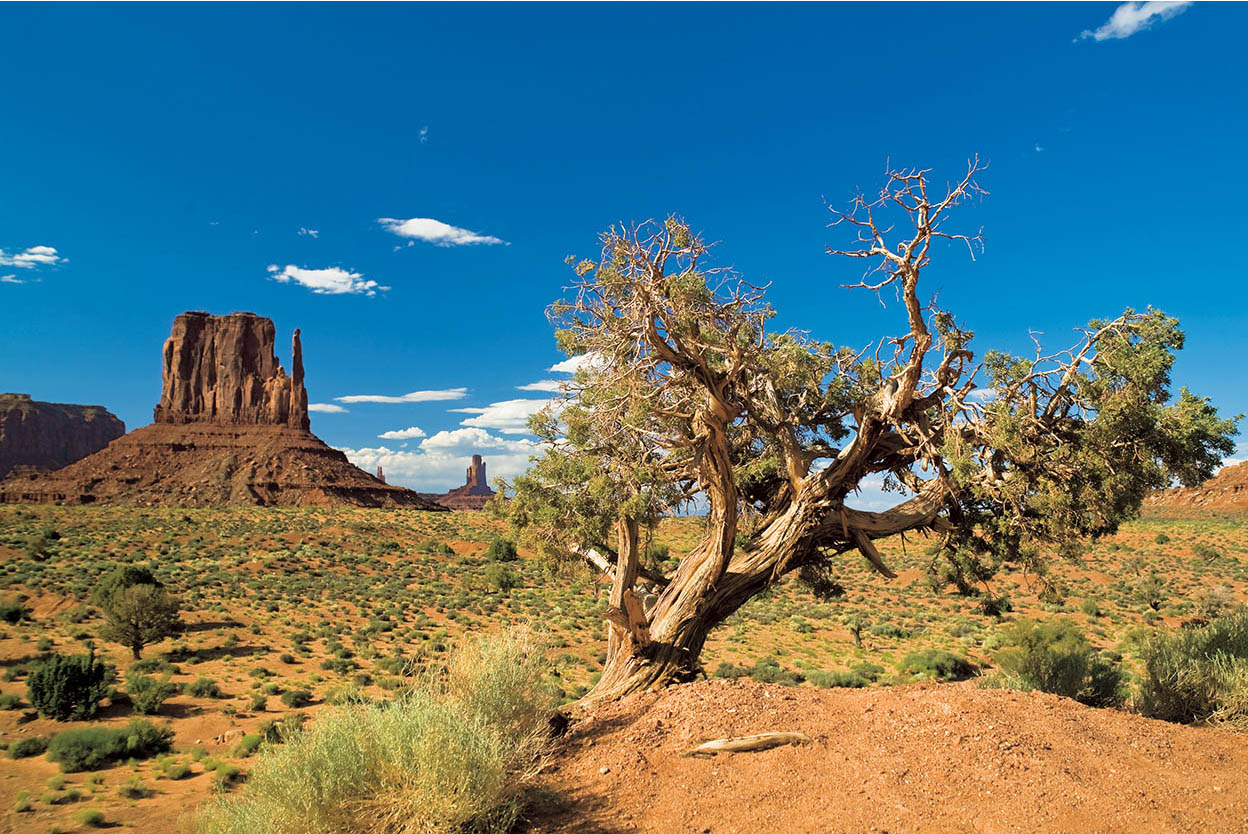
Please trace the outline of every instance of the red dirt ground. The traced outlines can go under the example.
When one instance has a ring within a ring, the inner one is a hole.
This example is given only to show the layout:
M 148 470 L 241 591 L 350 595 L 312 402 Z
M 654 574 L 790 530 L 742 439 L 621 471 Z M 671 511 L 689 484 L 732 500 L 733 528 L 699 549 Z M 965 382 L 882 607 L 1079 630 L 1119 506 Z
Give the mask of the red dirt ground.
M 712 680 L 647 693 L 601 707 L 575 725 L 541 780 L 552 797 L 529 824 L 531 834 L 655 832 L 751 832 L 890 833 L 1115 832 L 1199 832 L 1206 834 L 1248 831 L 1248 738 L 1222 730 L 1174 725 L 1114 710 L 1093 709 L 1052 695 L 979 689 L 969 684 L 928 684 L 856 690 L 791 689 L 748 681 Z M 701 759 L 681 755 L 703 739 L 770 731 L 804 731 L 814 744 Z

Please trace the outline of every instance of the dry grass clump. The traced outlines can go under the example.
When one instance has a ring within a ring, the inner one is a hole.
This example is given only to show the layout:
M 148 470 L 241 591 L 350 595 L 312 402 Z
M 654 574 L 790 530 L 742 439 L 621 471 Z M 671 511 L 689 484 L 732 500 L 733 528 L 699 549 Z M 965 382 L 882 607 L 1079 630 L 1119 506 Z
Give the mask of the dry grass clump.
M 444 675 L 426 677 L 421 686 L 385 705 L 354 704 L 320 717 L 312 728 L 263 753 L 244 789 L 237 796 L 219 799 L 199 815 L 198 834 L 450 834 L 454 832 L 503 832 L 511 827 L 520 811 L 522 791 L 532 779 L 547 742 L 555 697 L 547 682 L 541 649 L 529 633 L 519 632 L 472 641 L 452 655 Z
M 1140 709 L 1145 715 L 1172 721 L 1222 723 L 1241 730 L 1248 730 L 1248 609 L 1241 608 L 1233 613 L 1213 620 L 1205 626 L 1158 634 L 1143 646 L 1142 653 L 1146 674 L 1140 690 Z

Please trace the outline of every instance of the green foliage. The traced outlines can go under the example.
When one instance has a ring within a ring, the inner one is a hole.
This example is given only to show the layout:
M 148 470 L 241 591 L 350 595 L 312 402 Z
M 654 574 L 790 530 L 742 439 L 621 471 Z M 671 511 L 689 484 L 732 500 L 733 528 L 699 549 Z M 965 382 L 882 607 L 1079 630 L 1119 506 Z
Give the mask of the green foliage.
M 755 680 L 766 683 L 779 683 L 785 685 L 795 685 L 801 682 L 802 678 L 799 674 L 785 669 L 773 658 L 765 658 L 756 662 L 755 667 L 751 670 L 750 677 Z
M 64 773 L 99 769 L 115 761 L 127 759 L 142 759 L 166 752 L 170 749 L 173 736 L 172 729 L 158 727 L 145 719 L 133 719 L 122 730 L 99 726 L 64 731 L 53 737 L 48 748 L 48 759 L 59 764 Z
M 854 671 L 826 670 L 815 670 L 807 673 L 807 679 L 816 686 L 820 688 L 859 688 L 867 686 L 871 681 Z
M 1043 620 L 1021 620 L 1006 628 L 1002 637 L 1003 648 L 993 657 L 999 669 L 997 681 L 1010 688 L 1041 691 L 1068 697 L 1093 706 L 1110 706 L 1120 704 L 1123 698 L 1123 682 L 1120 670 L 1095 652 L 1074 622 L 1063 617 Z
M 1139 695 L 1139 708 L 1145 715 L 1166 720 L 1188 723 L 1208 720 L 1228 723 L 1248 729 L 1248 610 L 1242 609 L 1215 620 L 1204 626 L 1157 632 L 1141 646 L 1144 675 Z
M 100 631 L 102 638 L 119 643 L 131 649 L 136 660 L 140 657 L 143 647 L 181 633 L 184 627 L 179 614 L 180 605 L 146 568 L 127 565 L 119 568 L 105 578 L 93 592 L 92 599 L 100 608 L 104 616 L 104 623 Z
M 22 698 L 16 693 L 5 693 L 0 695 L 0 710 L 16 710 L 22 705 Z
M 513 569 L 506 565 L 497 563 L 486 566 L 483 576 L 488 584 L 502 591 L 508 591 L 516 587 L 520 582 L 520 576 Z
M 90 719 L 97 713 L 100 701 L 108 692 L 108 674 L 104 663 L 96 658 L 93 647 L 86 655 L 53 655 L 37 665 L 28 678 L 28 700 L 41 716 L 61 721 Z
M 16 624 L 22 621 L 30 618 L 30 612 L 23 602 L 15 598 L 11 598 L 0 602 L 0 621 L 10 624 Z
M 495 538 L 490 544 L 485 552 L 485 556 L 488 560 L 496 562 L 512 562 L 518 560 L 518 554 L 515 542 L 510 539 L 504 538 Z
M 41 736 L 31 736 L 17 739 L 9 746 L 8 751 L 11 758 L 16 759 L 32 757 L 44 753 L 48 747 L 49 739 Z
M 133 675 L 127 677 L 126 692 L 137 712 L 144 714 L 156 714 L 164 702 L 178 693 L 179 689 L 178 685 L 170 681 L 168 675 L 160 679 L 141 674 Z
M 205 676 L 200 676 L 186 686 L 186 693 L 194 697 L 209 698 L 218 698 L 222 696 L 222 692 L 217 682 Z
M 306 689 L 291 689 L 282 694 L 281 700 L 287 707 L 294 708 L 300 708 L 306 706 L 312 702 L 312 693 Z
M 905 654 L 899 665 L 899 671 L 903 674 L 911 676 L 917 680 L 959 680 L 969 677 L 974 671 L 973 665 L 965 658 L 942 649 L 927 649 Z
M 80 824 L 92 828 L 104 827 L 106 823 L 106 818 L 103 812 L 94 808 L 87 808 L 79 811 L 74 814 L 74 819 Z
M 321 715 L 311 729 L 292 737 L 283 745 L 263 750 L 244 788 L 236 797 L 224 798 L 205 809 L 198 821 L 198 834 L 309 834 L 333 831 L 397 834 L 463 834 L 508 831 L 519 815 L 523 790 L 535 776 L 537 756 L 545 749 L 555 702 L 540 651 L 524 637 L 505 636 L 477 642 L 455 654 L 443 679 L 432 678 L 391 705 L 354 705 Z

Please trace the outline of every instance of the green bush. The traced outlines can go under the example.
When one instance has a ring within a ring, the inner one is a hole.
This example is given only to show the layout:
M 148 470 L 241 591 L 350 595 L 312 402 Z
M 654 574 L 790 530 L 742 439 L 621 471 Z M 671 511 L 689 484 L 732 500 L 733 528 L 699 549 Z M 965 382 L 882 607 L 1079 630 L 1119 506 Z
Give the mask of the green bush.
M 776 683 L 791 686 L 796 685 L 803 680 L 802 675 L 782 668 L 775 658 L 764 658 L 757 661 L 750 673 L 750 677 L 755 680 L 766 683 Z
M 945 650 L 935 649 L 927 649 L 906 654 L 899 665 L 899 671 L 920 680 L 957 680 L 967 678 L 974 672 L 974 668 L 968 660 Z
M 485 552 L 486 559 L 496 562 L 511 562 L 518 560 L 518 554 L 515 542 L 509 539 L 503 538 L 496 538 L 491 543 Z
M 1074 699 L 1093 706 L 1109 706 L 1119 704 L 1123 699 L 1123 678 L 1120 670 L 1095 652 L 1075 622 L 1060 617 L 1046 620 L 1020 620 L 1002 631 L 1002 649 L 993 657 L 999 669 L 992 681 L 1004 686 L 1028 691 L 1037 690 Z
M 486 567 L 484 574 L 486 582 L 502 591 L 508 591 L 516 587 L 520 581 L 519 575 L 506 564 L 491 564 Z
M 816 686 L 822 688 L 833 688 L 837 687 L 854 688 L 860 688 L 868 685 L 869 681 L 861 675 L 851 671 L 825 670 L 814 670 L 807 673 L 807 679 Z
M 217 698 L 221 697 L 221 691 L 219 685 L 212 679 L 205 676 L 200 676 L 186 686 L 186 692 L 193 697 L 212 698 Z
M 90 827 L 103 827 L 105 824 L 105 815 L 100 810 L 92 808 L 86 808 L 75 813 L 74 819 L 81 824 Z
M 49 743 L 47 737 L 24 737 L 13 742 L 8 749 L 10 757 L 14 759 L 26 758 L 40 755 L 46 751 Z
M 103 662 L 96 659 L 93 647 L 88 654 L 67 656 L 55 654 L 38 664 L 28 677 L 28 700 L 41 716 L 62 721 L 91 719 L 98 710 L 100 700 L 106 696 L 108 689 L 106 668 Z
M 30 612 L 22 602 L 16 599 L 9 599 L 4 601 L 0 602 L 0 621 L 10 624 L 16 624 L 30 617 Z
M 48 759 L 59 764 L 64 773 L 99 769 L 114 761 L 126 759 L 144 759 L 170 750 L 173 736 L 172 730 L 157 726 L 144 719 L 133 719 L 125 728 L 117 729 L 101 726 L 67 730 L 54 736 L 48 747 Z
M 281 700 L 287 707 L 294 708 L 298 708 L 306 706 L 312 702 L 312 693 L 306 689 L 292 689 L 282 694 Z
M 724 661 L 719 664 L 714 673 L 714 677 L 728 679 L 736 679 L 750 674 L 750 668 L 738 666 L 730 662 Z
M 179 690 L 178 685 L 170 681 L 167 676 L 159 680 L 153 677 L 141 674 L 128 677 L 126 691 L 135 709 L 141 714 L 155 714 L 167 699 L 177 694 Z
M 5 693 L 0 695 L 0 710 L 16 710 L 22 705 L 22 698 L 16 693 Z
M 1144 675 L 1139 696 L 1139 706 L 1142 713 L 1155 718 L 1186 723 L 1211 720 L 1248 728 L 1248 609 L 1242 608 L 1234 613 L 1214 620 L 1205 626 L 1156 633 L 1141 646 Z
M 198 834 L 300 834 L 331 831 L 384 832 L 388 834 L 449 834 L 508 831 L 519 815 L 523 790 L 536 775 L 536 763 L 548 743 L 549 724 L 556 702 L 547 680 L 547 665 L 539 648 L 524 636 L 509 635 L 476 641 L 453 654 L 445 678 L 427 677 L 423 684 L 391 705 L 352 705 L 320 715 L 311 729 L 263 751 L 239 795 L 221 798 L 204 810 L 198 821 Z

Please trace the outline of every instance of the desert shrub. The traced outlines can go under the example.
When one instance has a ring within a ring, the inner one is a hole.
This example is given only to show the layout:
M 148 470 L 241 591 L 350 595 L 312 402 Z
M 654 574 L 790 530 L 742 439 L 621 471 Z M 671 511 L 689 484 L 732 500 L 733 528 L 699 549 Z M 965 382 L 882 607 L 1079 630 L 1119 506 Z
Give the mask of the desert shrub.
M 1248 728 L 1248 609 L 1241 609 L 1201 627 L 1157 632 L 1141 646 L 1144 675 L 1139 695 L 1139 709 L 1147 716 L 1177 722 L 1221 721 Z
M 1171 541 L 1171 537 L 1164 532 L 1159 532 L 1156 536 L 1154 540 L 1156 544 L 1163 545 L 1168 543 Z
M 10 624 L 16 624 L 30 617 L 30 611 L 21 601 L 15 598 L 0 601 L 0 621 Z
M 1215 548 L 1209 545 L 1202 543 L 1196 543 L 1192 545 L 1192 551 L 1194 555 L 1207 561 L 1211 561 L 1220 557 L 1221 553 Z
M 105 816 L 100 810 L 92 808 L 88 808 L 79 811 L 74 814 L 74 819 L 81 824 L 90 827 L 104 827 L 106 819 Z
M 959 680 L 970 676 L 975 669 L 966 658 L 954 654 L 946 650 L 936 649 L 927 649 L 919 651 L 907 653 L 902 659 L 898 670 L 919 680 Z
M 486 559 L 496 562 L 511 562 L 518 560 L 518 554 L 515 542 L 509 539 L 503 538 L 496 538 L 491 543 L 485 552 Z
M 160 679 L 140 674 L 128 676 L 127 680 L 126 691 L 135 709 L 142 714 L 155 714 L 167 699 L 177 694 L 179 690 L 178 685 L 170 681 L 168 676 Z
M 749 674 L 752 679 L 766 683 L 775 683 L 792 686 L 800 683 L 803 679 L 802 675 L 783 668 L 776 659 L 768 657 L 758 660 Z
M 131 799 L 143 799 L 151 796 L 153 792 L 143 781 L 141 777 L 134 775 L 118 786 L 118 794 L 124 798 Z
M 828 670 L 814 670 L 807 673 L 806 677 L 814 685 L 821 688 L 833 688 L 837 687 L 854 688 L 866 687 L 870 683 L 866 678 L 852 671 Z
M 8 749 L 10 757 L 14 759 L 27 758 L 40 755 L 46 751 L 48 746 L 48 739 L 44 737 L 24 737 L 13 742 Z
M 186 686 L 186 692 L 193 697 L 217 698 L 221 697 L 221 691 L 219 685 L 213 680 L 205 676 L 201 676 Z
M 127 674 L 152 674 L 159 673 L 163 675 L 171 675 L 180 672 L 179 668 L 164 658 L 157 657 L 139 660 L 131 664 L 127 670 Z
M 508 566 L 504 564 L 491 564 L 484 570 L 484 577 L 487 583 L 496 588 L 503 591 L 508 591 L 514 588 L 519 584 L 520 578 L 518 574 Z
M 22 703 L 22 698 L 16 693 L 5 693 L 0 695 L 0 710 L 14 710 L 19 708 Z
M 1108 706 L 1120 703 L 1123 697 L 1122 673 L 1117 667 L 1097 654 L 1075 623 L 1069 619 L 1054 618 L 1046 620 L 1021 620 L 1004 629 L 1002 635 L 1002 649 L 993 657 L 999 669 L 991 679 L 991 683 L 1024 690 L 1038 690 L 1074 699 L 1093 706 Z
M 1235 605 L 1235 598 L 1232 589 L 1226 585 L 1219 585 L 1202 589 L 1194 596 L 1195 612 L 1197 617 L 1207 620 L 1215 619 L 1230 610 Z
M 546 744 L 555 702 L 540 650 L 526 636 L 510 635 L 479 640 L 454 653 L 444 679 L 431 677 L 392 705 L 348 706 L 321 716 L 311 729 L 261 753 L 242 792 L 208 806 L 197 821 L 199 834 L 239 834 L 263 831 L 278 834 L 331 831 L 443 834 L 508 830 L 519 814 L 521 792 L 535 774 L 535 762 Z
M 281 700 L 287 707 L 294 708 L 298 708 L 306 706 L 312 702 L 312 693 L 306 689 L 292 689 L 282 694 Z
M 37 665 L 28 677 L 28 699 L 34 708 L 44 717 L 62 721 L 91 719 L 97 713 L 100 701 L 108 692 L 107 670 L 103 662 L 96 659 L 93 648 L 85 655 L 53 655 Z
M 714 677 L 728 679 L 736 679 L 750 674 L 750 668 L 739 666 L 727 661 L 722 661 L 714 672 Z
M 158 727 L 145 719 L 133 719 L 124 728 L 88 727 L 64 731 L 54 736 L 48 747 L 48 759 L 59 764 L 64 773 L 98 769 L 114 761 L 124 759 L 144 759 L 170 750 L 173 731 L 165 727 Z
M 255 754 L 260 747 L 264 740 L 263 736 L 258 733 L 249 733 L 244 735 L 231 751 L 232 756 L 243 758 Z

